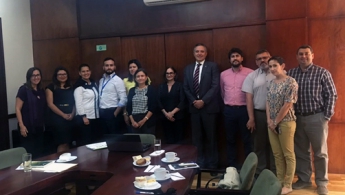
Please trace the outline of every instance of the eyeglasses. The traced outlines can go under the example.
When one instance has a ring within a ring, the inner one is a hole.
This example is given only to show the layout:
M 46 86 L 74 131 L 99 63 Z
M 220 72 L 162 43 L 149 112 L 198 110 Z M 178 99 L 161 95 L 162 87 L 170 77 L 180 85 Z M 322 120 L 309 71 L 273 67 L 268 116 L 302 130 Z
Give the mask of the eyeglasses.
M 176 73 L 173 72 L 166 72 L 166 75 L 172 75 Z
M 257 58 L 256 61 L 266 60 L 270 58 L 271 57 L 266 56 L 265 57 Z
M 63 74 L 57 74 L 57 76 L 67 76 L 67 74 L 65 73 L 61 73 Z
M 38 78 L 42 76 L 39 74 L 34 74 L 30 77 L 34 78 Z

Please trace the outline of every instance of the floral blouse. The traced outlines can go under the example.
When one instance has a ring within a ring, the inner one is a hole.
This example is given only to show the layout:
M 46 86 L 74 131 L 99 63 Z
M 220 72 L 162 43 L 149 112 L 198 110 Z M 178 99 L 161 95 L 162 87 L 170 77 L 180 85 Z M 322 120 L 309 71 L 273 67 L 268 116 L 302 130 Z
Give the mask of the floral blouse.
M 284 104 L 285 102 L 289 102 L 296 103 L 297 99 L 298 85 L 294 78 L 288 76 L 284 81 L 278 83 L 274 83 L 275 79 L 271 81 L 268 88 L 267 99 L 268 104 L 270 113 L 270 117 L 273 121 L 276 118 L 280 110 Z M 289 110 L 285 117 L 281 120 L 284 121 L 292 121 L 296 120 L 296 117 L 294 113 L 294 110 L 293 105 Z

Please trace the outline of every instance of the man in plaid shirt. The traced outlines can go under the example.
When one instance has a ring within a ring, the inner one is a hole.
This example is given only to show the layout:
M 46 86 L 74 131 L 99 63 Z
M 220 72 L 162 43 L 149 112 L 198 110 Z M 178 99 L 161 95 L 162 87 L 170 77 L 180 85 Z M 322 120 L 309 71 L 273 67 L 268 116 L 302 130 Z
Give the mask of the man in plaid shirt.
M 298 48 L 297 55 L 297 59 L 299 66 L 288 71 L 288 75 L 294 78 L 297 82 L 299 86 L 298 93 L 298 99 L 295 105 L 295 110 L 297 118 L 297 123 L 295 135 L 296 172 L 298 176 L 298 181 L 292 185 L 293 189 L 300 189 L 311 186 L 311 178 L 312 170 L 311 163 L 310 146 L 311 144 L 314 154 L 315 178 L 318 194 L 323 195 L 328 194 L 327 183 L 328 185 L 328 153 L 327 148 L 328 126 L 328 122 L 334 114 L 334 110 L 337 94 L 335 86 L 331 75 L 329 71 L 312 63 L 314 55 L 311 45 L 303 45 Z

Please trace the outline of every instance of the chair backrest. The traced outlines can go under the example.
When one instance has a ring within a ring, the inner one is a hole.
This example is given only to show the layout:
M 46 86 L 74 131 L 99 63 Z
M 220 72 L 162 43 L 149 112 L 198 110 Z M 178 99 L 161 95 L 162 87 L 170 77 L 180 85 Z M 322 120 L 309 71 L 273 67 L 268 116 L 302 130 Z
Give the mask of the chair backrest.
M 281 194 L 282 186 L 280 182 L 276 176 L 270 170 L 266 169 L 261 172 L 252 189 L 250 195 L 264 195 L 262 194 L 269 195 L 279 195 Z
M 240 171 L 240 179 L 241 183 L 240 186 L 240 190 L 250 190 L 250 189 L 252 186 L 253 181 L 255 173 L 257 167 L 258 161 L 257 155 L 253 152 L 251 152 L 247 157 Z
M 146 143 L 154 145 L 154 143 L 155 135 L 149 134 L 143 134 L 129 133 L 124 134 L 127 135 L 139 135 L 142 143 Z
M 0 169 L 1 169 L 15 165 L 20 165 L 22 162 L 22 156 L 25 152 L 26 154 L 26 149 L 22 147 L 17 147 L 19 148 L 14 148 L 2 151 L 0 151 Z

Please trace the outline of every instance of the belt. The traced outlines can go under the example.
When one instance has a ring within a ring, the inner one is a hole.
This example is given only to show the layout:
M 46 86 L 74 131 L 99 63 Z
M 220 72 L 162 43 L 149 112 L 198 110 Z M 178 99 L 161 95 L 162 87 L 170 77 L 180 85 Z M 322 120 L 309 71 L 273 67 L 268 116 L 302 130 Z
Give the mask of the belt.
M 266 113 L 266 110 L 254 109 L 254 111 L 256 111 Z
M 232 105 L 225 105 L 226 107 L 235 108 L 242 108 L 247 106 L 245 105 L 236 105 L 230 106 Z
M 325 110 L 321 109 L 317 109 L 317 110 L 310 112 L 304 113 L 298 112 L 294 113 L 297 115 L 304 116 L 308 116 L 323 112 Z

